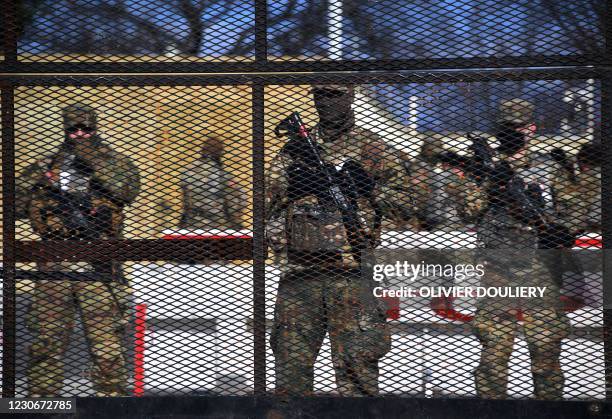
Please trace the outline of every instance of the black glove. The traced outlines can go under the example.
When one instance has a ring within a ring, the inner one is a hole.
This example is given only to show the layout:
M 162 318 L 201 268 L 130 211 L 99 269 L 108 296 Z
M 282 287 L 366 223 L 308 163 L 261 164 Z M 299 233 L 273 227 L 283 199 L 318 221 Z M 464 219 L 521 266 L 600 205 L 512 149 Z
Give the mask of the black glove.
M 69 234 L 64 231 L 60 230 L 47 230 L 43 232 L 40 235 L 43 240 L 65 240 L 69 238 Z
M 442 221 L 443 220 L 435 218 L 429 217 L 425 217 L 427 218 L 422 218 L 420 221 L 420 225 L 423 230 L 428 231 L 434 231 L 436 228 Z
M 545 200 L 543 195 L 542 190 L 539 185 L 532 183 L 526 186 L 525 195 L 532 205 L 541 210 L 544 210 L 545 206 Z
M 90 220 L 91 228 L 95 230 L 98 233 L 108 234 L 112 233 L 112 210 L 107 206 L 103 205 L 95 209 L 96 210 L 90 216 Z

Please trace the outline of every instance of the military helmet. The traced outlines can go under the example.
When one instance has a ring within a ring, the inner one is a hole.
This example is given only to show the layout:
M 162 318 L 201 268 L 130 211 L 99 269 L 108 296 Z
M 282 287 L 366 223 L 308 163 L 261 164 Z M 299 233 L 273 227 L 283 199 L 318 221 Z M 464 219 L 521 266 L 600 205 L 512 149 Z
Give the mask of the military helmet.
M 213 136 L 208 136 L 205 140 L 202 145 L 201 152 L 201 157 L 208 157 L 217 159 L 221 158 L 223 154 L 224 146 L 223 140 L 217 137 Z
M 430 136 L 426 136 L 423 140 L 420 151 L 421 156 L 427 158 L 433 158 L 444 151 L 444 146 L 443 148 L 444 143 L 442 137 L 435 135 Z
M 514 98 L 501 102 L 499 108 L 499 122 L 502 123 L 511 124 L 521 126 L 531 124 L 534 120 L 534 104 L 524 99 Z
M 80 125 L 94 129 L 97 129 L 97 116 L 95 110 L 90 106 L 79 103 L 75 103 L 64 108 L 62 111 L 63 120 L 64 124 L 64 128 L 68 128 Z

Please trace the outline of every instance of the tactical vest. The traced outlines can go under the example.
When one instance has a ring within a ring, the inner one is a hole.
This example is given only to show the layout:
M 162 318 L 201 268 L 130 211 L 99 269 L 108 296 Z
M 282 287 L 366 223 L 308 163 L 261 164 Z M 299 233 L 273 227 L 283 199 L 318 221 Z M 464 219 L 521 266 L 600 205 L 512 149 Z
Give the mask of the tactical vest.
M 350 255 L 351 250 L 340 212 L 336 211 L 330 211 L 329 207 L 321 204 L 315 196 L 308 195 L 292 203 L 288 209 L 286 230 L 288 239 L 288 248 L 294 251 L 313 252 L 335 252 Z M 331 142 L 325 142 L 320 133 L 315 130 L 314 136 L 322 150 L 322 157 L 326 163 L 331 164 L 340 172 L 349 161 L 361 164 L 363 147 L 372 139 L 372 134 L 367 131 L 354 127 L 350 132 Z M 379 237 L 382 217 L 369 199 L 361 197 L 358 201 L 359 210 L 358 215 L 363 226 L 376 241 Z
M 16 191 L 17 201 L 21 206 L 21 215 L 27 215 L 35 232 L 44 239 L 67 240 L 93 240 L 113 238 L 120 238 L 123 221 L 123 205 L 132 202 L 140 190 L 140 180 L 137 168 L 129 158 L 113 151 L 107 146 L 100 146 L 85 160 L 78 157 L 65 148 L 27 167 L 16 179 Z M 39 264 L 39 270 L 96 271 L 112 272 L 116 279 L 120 277 L 120 265 L 115 262 L 103 263 L 104 266 L 82 262 L 49 262 Z

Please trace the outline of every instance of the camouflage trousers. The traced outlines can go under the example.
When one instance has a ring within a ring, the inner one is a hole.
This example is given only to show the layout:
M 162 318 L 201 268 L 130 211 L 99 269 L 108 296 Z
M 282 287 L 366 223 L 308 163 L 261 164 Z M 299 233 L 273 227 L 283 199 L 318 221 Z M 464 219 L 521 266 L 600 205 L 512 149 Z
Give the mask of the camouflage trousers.
M 36 284 L 33 301 L 28 318 L 28 324 L 34 335 L 34 339 L 29 349 L 29 364 L 27 373 L 30 397 L 56 397 L 61 395 L 64 377 L 64 356 L 67 349 L 74 324 L 75 313 L 80 315 L 93 364 L 91 370 L 91 378 L 96 396 L 127 396 L 127 374 L 123 349 L 123 341 L 127 319 L 127 303 L 129 296 L 129 287 L 116 283 L 53 281 L 42 281 Z
M 557 400 L 562 399 L 564 379 L 559 360 L 562 340 L 570 334 L 570 324 L 566 314 L 555 308 L 523 308 L 523 328 L 531 359 L 531 367 L 536 399 Z M 514 343 L 519 327 L 515 311 L 497 309 L 494 304 L 483 304 L 479 309 L 472 324 L 476 334 L 482 345 L 480 363 L 475 372 L 476 389 L 479 396 L 485 398 L 500 399 L 506 397 L 508 382 L 508 365 L 513 349 Z
M 338 391 L 342 396 L 368 396 L 378 394 L 378 361 L 390 350 L 390 334 L 382 304 L 373 297 L 369 289 L 363 283 L 358 272 L 313 270 L 285 273 L 280 280 L 275 310 L 275 319 L 271 339 L 271 344 L 275 357 L 276 391 L 278 395 L 300 396 L 313 394 L 314 365 L 326 333 L 329 332 L 332 356 Z

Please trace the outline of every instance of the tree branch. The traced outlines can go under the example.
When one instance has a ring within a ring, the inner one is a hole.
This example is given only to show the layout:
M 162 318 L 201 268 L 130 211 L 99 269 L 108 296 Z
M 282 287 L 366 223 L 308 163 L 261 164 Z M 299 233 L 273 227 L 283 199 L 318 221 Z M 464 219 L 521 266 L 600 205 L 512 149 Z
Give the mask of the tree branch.
M 181 48 L 182 52 L 191 55 L 198 55 L 202 44 L 204 30 L 204 26 L 202 22 L 201 16 L 204 6 L 196 7 L 190 0 L 178 0 L 178 8 L 181 13 L 188 23 L 189 29 L 189 33 L 186 38 L 182 43 L 183 47 Z

